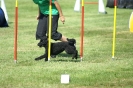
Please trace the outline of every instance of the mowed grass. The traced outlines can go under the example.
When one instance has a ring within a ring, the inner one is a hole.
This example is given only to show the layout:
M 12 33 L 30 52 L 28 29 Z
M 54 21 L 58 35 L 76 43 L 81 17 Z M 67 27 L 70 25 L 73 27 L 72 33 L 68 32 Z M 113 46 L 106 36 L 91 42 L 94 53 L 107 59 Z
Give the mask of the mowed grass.
M 30 0 L 24 0 L 18 1 L 19 18 L 18 31 L 18 49 L 17 64 L 14 63 L 14 24 L 15 18 L 14 20 L 15 8 L 15 1 L 9 0 L 5 0 L 7 11 L 9 18 L 9 26 L 11 27 L 5 28 L 0 28 L 0 70 L 0 88 L 132 88 L 133 86 L 133 63 L 132 65 L 133 59 L 133 34 L 129 30 L 129 18 L 132 10 L 128 9 L 117 9 L 117 17 L 115 53 L 115 59 L 112 59 L 112 40 L 113 30 L 114 8 L 105 8 L 108 14 L 104 14 L 98 13 L 98 5 L 85 4 L 85 8 L 84 39 L 84 45 L 83 60 L 84 61 L 80 62 L 80 56 L 77 61 L 71 59 L 71 55 L 66 55 L 64 51 L 55 58 L 51 58 L 50 62 L 44 62 L 44 60 L 34 61 L 34 58 L 44 53 L 44 49 L 37 46 L 37 43 L 40 41 L 35 40 L 35 35 L 37 23 L 36 17 L 38 13 L 38 9 L 36 5 Z M 61 33 L 69 38 L 75 38 L 77 41 L 76 47 L 80 55 L 80 40 L 81 18 L 81 12 L 74 12 L 73 7 L 74 9 L 75 0 L 58 0 L 63 10 L 66 21 L 64 25 L 59 21 L 59 27 L 58 29 Z M 65 85 L 60 83 L 60 78 L 62 74 L 70 74 L 70 83 Z M 97 2 L 97 0 L 91 0 L 90 2 Z M 105 4 L 106 6 L 106 0 L 104 0 Z M 87 2 L 87 0 L 84 1 Z

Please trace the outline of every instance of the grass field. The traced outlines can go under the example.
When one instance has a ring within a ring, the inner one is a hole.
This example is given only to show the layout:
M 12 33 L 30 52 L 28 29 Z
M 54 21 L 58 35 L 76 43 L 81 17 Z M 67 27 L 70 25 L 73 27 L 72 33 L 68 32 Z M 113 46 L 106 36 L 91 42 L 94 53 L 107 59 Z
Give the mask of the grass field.
M 44 60 L 34 61 L 34 58 L 44 53 L 44 49 L 37 46 L 38 41 L 35 39 L 35 35 L 37 23 L 36 17 L 38 12 L 37 4 L 36 6 L 31 0 L 18 0 L 19 17 L 18 38 L 18 55 L 16 65 L 14 62 L 14 24 L 15 4 L 15 0 L 5 0 L 7 11 L 9 18 L 9 26 L 11 27 L 5 28 L 0 28 L 0 70 L 0 88 L 132 88 L 133 86 L 133 63 L 132 65 L 133 59 L 133 34 L 130 32 L 128 27 L 129 23 L 129 18 L 132 10 L 128 9 L 117 9 L 116 40 L 115 58 L 116 59 L 112 60 L 112 43 L 113 27 L 114 9 L 110 8 L 105 8 L 108 14 L 104 14 L 98 13 L 98 5 L 85 4 L 85 22 L 84 47 L 84 51 L 83 60 L 81 63 L 79 57 L 77 61 L 71 59 L 71 55 L 66 55 L 65 52 L 62 53 L 55 58 L 51 58 L 50 62 L 44 62 Z M 70 38 L 76 38 L 77 42 L 76 46 L 80 54 L 80 39 L 81 17 L 81 12 L 74 12 L 73 7 L 74 9 L 75 0 L 58 0 L 63 10 L 66 21 L 64 25 L 59 21 L 59 26 L 58 30 L 64 35 Z M 60 84 L 60 78 L 62 74 L 70 74 L 70 84 Z M 92 0 L 89 2 L 95 2 L 98 0 Z M 106 6 L 106 0 L 104 0 L 105 4 Z M 84 1 L 87 2 L 87 0 Z

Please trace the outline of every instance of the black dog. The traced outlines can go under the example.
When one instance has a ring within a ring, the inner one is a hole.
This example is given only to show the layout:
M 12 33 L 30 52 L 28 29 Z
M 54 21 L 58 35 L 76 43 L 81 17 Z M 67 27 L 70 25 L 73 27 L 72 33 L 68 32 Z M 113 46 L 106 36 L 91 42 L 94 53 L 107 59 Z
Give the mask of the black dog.
M 63 42 L 51 43 L 51 55 L 57 55 L 64 51 L 68 54 L 72 54 L 72 59 L 75 59 L 73 58 L 77 59 L 78 55 L 78 51 L 77 51 L 75 46 L 76 42 L 76 40 L 74 39 L 68 39 L 68 42 Z M 48 61 L 48 41 L 46 44 L 41 42 L 41 40 L 39 44 L 38 42 L 38 46 L 40 47 L 44 47 L 45 49 L 45 54 L 40 56 L 34 59 L 36 60 L 40 60 L 44 58 L 45 58 L 45 61 Z

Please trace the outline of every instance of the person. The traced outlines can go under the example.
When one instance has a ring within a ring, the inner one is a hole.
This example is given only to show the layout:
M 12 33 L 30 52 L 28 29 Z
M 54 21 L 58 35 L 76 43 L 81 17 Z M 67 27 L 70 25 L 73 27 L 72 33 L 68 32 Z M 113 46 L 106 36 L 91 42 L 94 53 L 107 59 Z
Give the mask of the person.
M 39 40 L 40 38 L 40 42 L 38 44 L 41 42 L 42 43 L 46 43 L 48 39 L 47 40 L 48 33 L 47 33 L 49 26 L 49 4 L 50 0 L 33 0 L 34 3 L 38 5 L 38 11 L 39 9 L 37 19 L 38 21 L 39 19 L 36 32 L 36 40 Z M 56 41 L 58 40 L 63 41 L 68 41 L 66 37 L 59 32 L 57 31 L 58 27 L 58 23 L 59 17 L 61 21 L 64 25 L 65 19 L 65 18 L 63 14 L 62 10 L 57 0 L 52 0 L 52 23 L 51 34 L 51 38 Z

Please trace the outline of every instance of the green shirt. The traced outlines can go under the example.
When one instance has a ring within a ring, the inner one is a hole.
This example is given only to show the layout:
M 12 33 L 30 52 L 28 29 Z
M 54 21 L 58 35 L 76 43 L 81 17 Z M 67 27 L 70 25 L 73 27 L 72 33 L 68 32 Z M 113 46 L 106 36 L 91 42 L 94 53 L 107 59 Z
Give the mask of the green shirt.
M 47 15 L 49 14 L 49 0 L 33 0 L 33 1 L 36 5 L 37 3 L 39 7 L 42 14 Z M 58 15 L 59 13 L 54 3 L 55 0 L 52 0 L 52 15 Z

